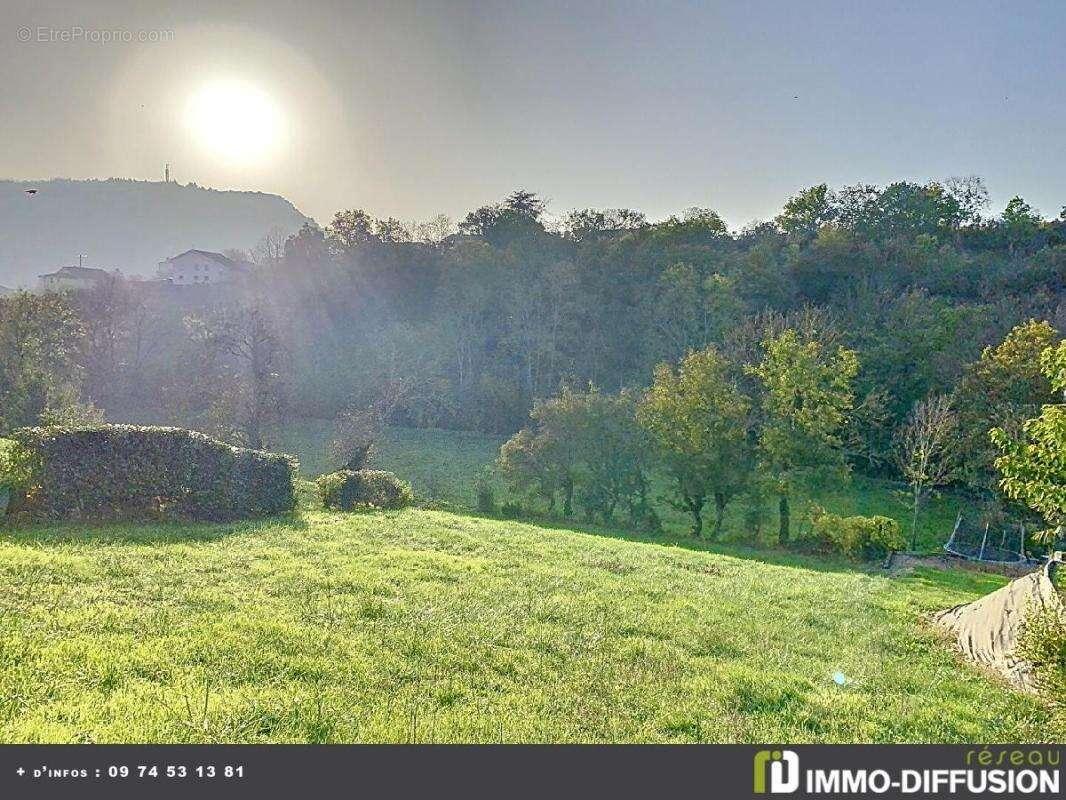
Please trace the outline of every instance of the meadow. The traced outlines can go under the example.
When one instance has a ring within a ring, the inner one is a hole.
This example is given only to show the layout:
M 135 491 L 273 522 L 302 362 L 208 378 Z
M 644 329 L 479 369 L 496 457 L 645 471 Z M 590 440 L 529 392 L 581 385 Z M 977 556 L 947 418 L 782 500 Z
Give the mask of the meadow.
M 766 547 L 697 541 L 670 526 L 657 535 L 543 519 L 535 524 L 477 516 L 468 510 L 471 479 L 495 452 L 492 438 L 463 434 L 393 430 L 378 459 L 414 483 L 424 503 L 452 506 L 383 513 L 327 513 L 316 508 L 309 484 L 304 484 L 301 509 L 289 517 L 238 524 L 31 525 L 0 533 L 0 742 L 512 742 L 1005 741 L 1040 740 L 1045 707 L 963 662 L 924 621 L 925 613 L 974 598 L 1002 584 L 1003 578 L 970 572 L 921 571 L 893 579 L 873 565 L 796 555 Z M 865 487 L 828 498 L 865 512 L 887 497 L 884 487 Z M 302 463 L 315 464 L 310 446 Z
M 392 427 L 375 449 L 373 467 L 390 470 L 411 484 L 419 504 L 465 512 L 475 506 L 475 480 L 494 463 L 505 438 L 470 432 Z M 843 515 L 884 515 L 897 520 L 905 533 L 910 534 L 911 516 L 904 484 L 853 474 L 848 481 L 823 489 L 810 498 L 797 498 L 795 512 L 797 529 L 802 531 L 808 501 L 815 503 L 832 513 Z M 302 477 L 310 479 L 336 468 L 326 456 L 332 428 L 329 421 L 312 419 L 289 425 L 274 434 L 273 447 L 299 457 Z M 963 501 L 949 492 L 929 499 L 919 518 L 919 549 L 937 553 L 949 536 Z M 659 500 L 655 508 L 662 518 L 665 538 L 672 541 L 686 534 L 691 524 L 690 518 L 664 501 L 669 489 L 661 477 L 655 480 L 653 495 Z M 512 496 L 498 478 L 488 477 L 499 504 L 519 500 L 534 518 L 554 524 L 544 504 Z M 728 508 L 724 539 L 751 542 L 754 538 L 741 519 L 741 504 L 737 501 Z M 756 539 L 769 543 L 776 533 L 776 503 L 768 503 L 762 536 Z
M 927 571 L 896 580 L 844 563 L 727 546 L 676 545 L 420 509 L 391 513 L 333 514 L 307 509 L 290 518 L 234 525 L 35 526 L 2 534 L 0 549 L 0 741 L 14 742 L 434 742 L 1000 741 L 1038 738 L 1045 712 L 1035 699 L 1009 690 L 962 661 L 923 623 L 923 613 L 978 596 L 1000 584 L 995 576 Z

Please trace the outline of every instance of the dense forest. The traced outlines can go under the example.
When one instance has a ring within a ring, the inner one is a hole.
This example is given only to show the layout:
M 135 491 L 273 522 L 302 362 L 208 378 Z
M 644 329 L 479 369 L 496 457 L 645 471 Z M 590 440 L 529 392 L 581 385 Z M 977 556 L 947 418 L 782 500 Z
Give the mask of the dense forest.
M 978 489 L 992 486 L 990 428 L 1018 426 L 1054 396 L 1039 359 L 1066 326 L 1066 213 L 1048 220 L 1017 196 L 998 214 L 988 209 L 988 191 L 976 177 L 935 182 L 809 188 L 788 199 L 778 217 L 733 231 L 711 209 L 693 208 L 656 223 L 629 209 L 583 210 L 552 217 L 538 195 L 523 190 L 471 212 L 456 224 L 444 216 L 418 226 L 372 217 L 360 210 L 341 210 L 324 229 L 310 224 L 288 238 L 267 237 L 245 256 L 258 267 L 246 284 L 226 290 L 188 287 L 165 290 L 117 280 L 73 296 L 12 295 L 0 307 L 0 428 L 88 416 L 188 425 L 257 447 L 270 445 L 272 429 L 288 417 L 334 419 L 368 408 L 392 425 L 443 427 L 510 434 L 530 425 L 530 412 L 561 392 L 623 398 L 669 381 L 656 365 L 675 364 L 689 354 L 712 352 L 720 362 L 690 365 L 721 373 L 754 407 L 773 385 L 766 364 L 774 352 L 813 346 L 812 359 L 847 377 L 846 400 L 827 412 L 841 417 L 834 444 L 852 468 L 886 476 L 907 473 L 898 456 L 901 427 L 923 414 L 936 420 L 938 398 L 948 398 L 959 437 L 971 455 L 941 479 Z

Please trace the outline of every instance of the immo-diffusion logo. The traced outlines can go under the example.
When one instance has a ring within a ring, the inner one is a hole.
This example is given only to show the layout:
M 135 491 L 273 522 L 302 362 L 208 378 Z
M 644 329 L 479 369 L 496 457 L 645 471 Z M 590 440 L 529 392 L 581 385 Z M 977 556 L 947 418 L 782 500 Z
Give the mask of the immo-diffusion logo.
M 770 793 L 789 793 L 794 792 L 798 789 L 800 781 L 799 758 L 795 751 L 787 750 L 776 751 L 762 750 L 756 753 L 754 757 L 754 792 L 759 794 L 766 793 L 767 789 L 766 782 L 767 771 L 770 777 L 769 788 Z
M 799 756 L 793 750 L 759 750 L 754 757 L 754 793 L 790 794 L 802 790 L 805 795 L 855 795 L 895 793 L 905 795 L 1037 795 L 1060 796 L 1059 753 L 1053 750 L 1045 756 L 1042 752 L 1017 749 L 996 755 L 989 751 L 980 755 L 975 765 L 969 755 L 963 767 L 907 768 L 889 764 L 875 768 L 801 768 Z

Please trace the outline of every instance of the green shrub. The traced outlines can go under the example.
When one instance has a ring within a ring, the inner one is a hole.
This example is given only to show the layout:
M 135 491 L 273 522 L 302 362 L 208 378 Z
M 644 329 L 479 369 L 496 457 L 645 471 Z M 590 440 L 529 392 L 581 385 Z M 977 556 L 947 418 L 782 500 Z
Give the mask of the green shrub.
M 864 549 L 871 557 L 880 558 L 886 557 L 889 553 L 906 549 L 907 545 L 907 540 L 901 530 L 898 522 L 890 517 L 877 515 L 869 518 L 860 517 L 856 519 L 864 520 L 868 531 L 863 542 Z
M 337 510 L 350 510 L 361 507 L 371 507 L 385 509 L 398 509 L 408 506 L 412 501 L 411 487 L 390 472 L 371 470 L 338 470 L 340 471 L 321 476 L 317 480 L 319 495 L 325 508 Z
M 1048 733 L 1050 741 L 1062 741 L 1066 734 L 1066 620 L 1060 610 L 1050 608 L 1033 614 L 1027 619 L 1018 646 L 1018 655 L 1032 665 L 1035 687 L 1051 704 L 1052 717 Z
M 111 518 L 168 517 L 210 520 L 236 519 L 287 512 L 295 507 L 296 460 L 290 456 L 233 447 L 200 433 L 176 428 L 100 425 L 81 427 L 44 427 L 20 429 L 13 434 L 14 444 L 5 460 L 5 479 L 13 488 L 13 507 L 35 519 L 70 518 Z
M 14 442 L 8 439 L 0 439 L 0 516 L 7 512 L 19 481 L 16 474 Z
M 812 519 L 811 531 L 806 538 L 825 550 L 839 552 L 851 557 L 861 557 L 871 559 L 884 557 L 891 551 L 905 549 L 906 541 L 896 520 L 882 516 L 865 517 L 861 516 L 842 517 L 837 515 L 817 511 Z
M 496 512 L 496 503 L 495 492 L 491 480 L 491 475 L 487 470 L 483 470 L 477 477 L 475 483 L 475 504 L 477 512 L 491 514 Z
M 500 513 L 504 518 L 511 519 L 519 519 L 523 517 L 524 513 L 522 505 L 518 502 L 513 501 L 509 501 L 502 504 L 500 508 Z

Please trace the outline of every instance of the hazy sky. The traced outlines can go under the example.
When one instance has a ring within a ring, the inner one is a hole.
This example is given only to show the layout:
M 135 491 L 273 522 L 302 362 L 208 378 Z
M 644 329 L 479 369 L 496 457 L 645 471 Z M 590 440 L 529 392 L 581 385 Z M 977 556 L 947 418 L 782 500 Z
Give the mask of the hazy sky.
M 786 197 L 805 186 L 981 174 L 998 210 L 1017 193 L 1051 217 L 1066 203 L 1066 2 L 702 2 L 553 2 L 549 0 L 399 2 L 165 2 L 0 0 L 0 178 L 160 177 L 168 160 L 177 181 L 281 193 L 323 223 L 339 208 L 362 207 L 379 216 L 423 219 L 441 211 L 457 217 L 518 187 L 539 191 L 558 213 L 574 207 L 628 206 L 657 218 L 693 205 L 714 207 L 734 226 L 775 214 Z M 254 158 L 231 159 L 198 134 L 189 99 L 218 82 L 237 82 L 271 110 L 267 147 Z

